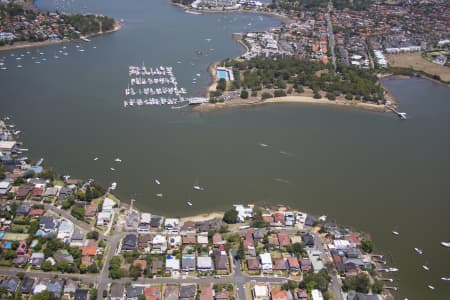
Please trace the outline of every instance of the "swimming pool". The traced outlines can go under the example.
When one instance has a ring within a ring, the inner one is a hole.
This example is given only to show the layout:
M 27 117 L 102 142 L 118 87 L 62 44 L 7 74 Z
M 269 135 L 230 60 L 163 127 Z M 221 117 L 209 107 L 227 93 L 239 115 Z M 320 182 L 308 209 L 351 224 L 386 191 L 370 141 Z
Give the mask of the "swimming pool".
M 7 241 L 6 243 L 5 241 L 3 248 L 6 249 L 11 249 L 12 247 L 12 242 L 11 241 Z
M 219 69 L 217 71 L 217 75 L 218 79 L 222 79 L 229 80 L 229 75 L 227 70 Z
M 0 231 L 0 241 L 2 239 L 5 234 L 5 232 L 4 231 Z

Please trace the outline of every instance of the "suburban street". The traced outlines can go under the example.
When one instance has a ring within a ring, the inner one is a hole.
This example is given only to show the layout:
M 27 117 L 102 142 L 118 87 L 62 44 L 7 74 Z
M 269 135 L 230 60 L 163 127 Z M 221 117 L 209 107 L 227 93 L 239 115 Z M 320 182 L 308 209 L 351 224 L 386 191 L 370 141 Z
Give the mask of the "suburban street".
M 325 16 L 327 23 L 327 28 L 329 44 L 329 49 L 331 52 L 332 58 L 332 62 L 335 68 L 336 68 L 336 64 L 335 45 L 335 39 L 334 34 L 330 12 L 333 6 L 332 7 L 332 3 L 330 0 L 329 8 L 327 12 L 326 11 Z

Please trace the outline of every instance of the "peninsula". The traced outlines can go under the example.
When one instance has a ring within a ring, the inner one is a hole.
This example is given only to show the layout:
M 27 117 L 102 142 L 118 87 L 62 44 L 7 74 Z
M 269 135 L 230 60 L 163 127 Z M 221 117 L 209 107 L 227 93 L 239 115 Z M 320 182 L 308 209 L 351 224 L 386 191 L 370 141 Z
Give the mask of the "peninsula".
M 38 11 L 35 7 L 27 2 L 8 2 L 6 3 L 0 3 L 0 50 L 9 50 L 13 49 L 48 45 L 59 42 L 80 39 L 88 40 L 88 38 L 96 35 L 113 32 L 120 29 L 121 24 L 117 21 L 110 17 L 90 14 L 66 14 L 55 12 L 47 13 Z
M 194 11 L 198 13 L 242 11 L 274 15 L 283 19 L 283 25 L 260 32 L 235 33 L 236 40 L 245 48 L 245 53 L 234 59 L 215 63 L 208 69 L 213 79 L 203 100 L 196 99 L 192 104 L 202 103 L 197 110 L 208 110 L 222 107 L 271 103 L 313 103 L 349 106 L 379 111 L 387 111 L 399 105 L 395 99 L 381 84 L 378 78 L 395 75 L 422 76 L 448 84 L 450 39 L 446 25 L 446 16 L 450 9 L 446 1 L 439 0 L 431 7 L 418 1 L 394 1 L 388 4 L 370 0 L 358 1 L 325 0 L 313 1 L 275 1 L 269 4 L 263 4 L 257 1 L 243 0 L 212 1 L 206 0 L 172 0 L 190 12 Z M 413 21 L 405 15 L 418 16 Z M 296 71 L 290 66 L 300 66 Z
M 123 203 L 112 194 L 117 183 L 106 189 L 91 179 L 87 181 L 57 175 L 53 170 L 42 167 L 43 159 L 34 164 L 22 154 L 27 151 L 17 139 L 20 132 L 8 117 L 0 121 L 0 239 L 0 297 L 15 299 L 68 299 L 73 294 L 78 299 L 127 299 L 157 299 L 163 296 L 167 299 L 275 299 L 315 299 L 348 299 L 353 296 L 363 297 L 370 293 L 378 299 L 391 299 L 389 290 L 397 287 L 384 285 L 383 273 L 398 272 L 397 268 L 387 267 L 383 256 L 373 254 L 374 246 L 367 234 L 349 230 L 328 220 L 327 216 L 317 217 L 299 210 L 282 207 L 271 208 L 237 204 L 227 211 L 182 218 L 139 211 L 131 199 L 130 204 Z

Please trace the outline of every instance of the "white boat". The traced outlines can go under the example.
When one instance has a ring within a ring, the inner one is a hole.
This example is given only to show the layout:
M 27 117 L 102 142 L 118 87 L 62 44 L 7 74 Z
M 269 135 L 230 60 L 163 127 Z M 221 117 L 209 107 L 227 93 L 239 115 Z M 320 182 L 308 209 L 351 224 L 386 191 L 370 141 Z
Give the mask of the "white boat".
M 123 161 L 119 158 L 117 158 L 113 161 L 118 162 L 119 162 L 119 163 Z
M 114 181 L 111 185 L 110 189 L 113 190 L 115 190 L 117 187 L 117 183 L 115 182 Z
M 110 169 L 111 171 L 115 171 L 115 168 L 111 167 Z
M 157 179 L 155 179 L 155 183 L 159 185 L 160 185 L 160 181 Z
M 440 242 L 441 246 L 448 248 L 450 248 L 450 242 L 441 242 L 441 244 Z
M 393 268 L 388 268 L 387 267 L 386 272 L 397 272 L 400 270 L 397 268 L 391 267 Z
M 156 193 L 156 196 L 161 197 L 163 197 L 163 194 L 162 193 L 158 193 L 157 195 Z
M 426 265 L 422 265 L 422 267 L 424 270 L 428 271 L 431 269 Z
M 432 285 L 428 285 L 428 288 L 431 290 L 435 290 L 435 287 Z
M 393 229 L 392 234 L 393 234 L 397 236 L 399 235 L 399 232 L 394 230 Z
M 414 248 L 414 251 L 421 255 L 423 254 L 423 250 L 419 248 L 415 247 L 417 248 Z
M 318 220 L 324 222 L 326 221 L 327 217 L 326 215 L 323 215 L 319 217 Z
M 259 146 L 264 147 L 268 147 L 269 145 L 263 143 L 259 143 Z
M 193 188 L 195 190 L 199 191 L 203 191 L 206 190 L 202 187 L 198 185 L 194 185 Z
M 187 204 L 190 206 L 194 205 L 189 201 L 187 201 Z
M 450 277 L 441 277 L 441 280 L 446 281 L 450 281 Z
M 17 64 L 17 68 L 22 68 L 23 66 L 19 64 L 18 66 Z
M 39 166 L 43 163 L 44 159 L 42 158 L 40 158 L 38 162 L 37 161 L 36 166 Z
M 92 160 L 96 161 L 100 158 L 96 157 Z

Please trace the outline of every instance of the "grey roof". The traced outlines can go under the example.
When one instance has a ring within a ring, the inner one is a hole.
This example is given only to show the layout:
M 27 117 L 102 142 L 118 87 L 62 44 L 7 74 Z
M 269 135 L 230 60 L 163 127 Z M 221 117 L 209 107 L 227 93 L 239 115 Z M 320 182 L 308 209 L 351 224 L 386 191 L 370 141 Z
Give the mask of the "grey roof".
M 77 289 L 74 294 L 74 300 L 87 300 L 88 292 L 88 290 L 86 289 Z
M 151 227 L 160 227 L 161 225 L 162 220 L 162 216 L 154 215 L 153 216 L 152 214 L 150 223 Z
M 165 290 L 165 300 L 179 300 L 179 289 L 175 286 L 167 286 L 167 288 Z
M 182 285 L 180 291 L 180 299 L 187 299 L 194 298 L 196 294 L 196 289 L 197 291 L 196 285 Z
M 309 233 L 308 233 L 304 235 L 303 234 L 302 239 L 306 246 L 314 246 L 314 237 Z
M 64 200 L 68 195 L 72 194 L 72 190 L 70 188 L 66 187 L 62 187 L 59 192 L 58 196 L 58 200 Z
M 35 280 L 34 278 L 26 277 L 23 280 L 21 288 L 21 293 L 23 293 L 28 294 L 32 292 L 33 287 Z
M 44 228 L 49 229 L 55 229 L 55 223 L 53 217 L 49 216 L 42 216 L 40 219 L 40 226 L 44 226 Z
M 381 300 L 382 298 L 381 296 L 377 294 L 373 295 L 364 294 L 362 293 L 358 293 L 354 291 L 349 291 L 347 296 L 347 300 L 354 300 L 356 296 L 359 296 L 355 299 L 362 300 Z
M 81 241 L 84 240 L 84 233 L 83 235 L 77 227 L 76 228 L 75 226 L 74 231 L 71 238 L 72 241 L 81 240 Z
M 49 282 L 47 286 L 47 290 L 55 295 L 59 298 L 60 295 L 62 291 L 63 286 L 62 282 L 58 281 Z
M 123 296 L 124 289 L 123 285 L 118 283 L 114 283 L 111 287 L 110 297 L 111 296 L 113 298 L 122 298 Z
M 182 269 L 185 270 L 194 270 L 196 265 L 195 262 L 195 257 L 192 255 L 183 255 L 182 258 Z
M 127 294 L 127 298 L 136 298 L 140 296 L 138 295 L 142 295 L 144 291 L 144 287 L 139 287 L 129 286 L 127 289 L 126 296 Z
M 134 234 L 127 234 L 123 240 L 122 245 L 122 249 L 125 250 L 135 250 L 137 246 L 137 236 Z
M 24 215 L 28 214 L 29 210 L 30 212 L 31 207 L 30 205 L 26 203 L 21 203 L 23 204 L 20 204 L 16 211 L 16 214 Z
M 305 225 L 309 226 L 313 226 L 313 225 L 316 220 L 317 219 L 313 216 L 309 215 L 308 214 L 305 221 Z
M 15 293 L 17 289 L 19 283 L 19 279 L 14 277 L 11 277 L 7 279 L 2 281 L 0 284 L 0 287 L 2 287 L 6 288 L 9 293 Z

